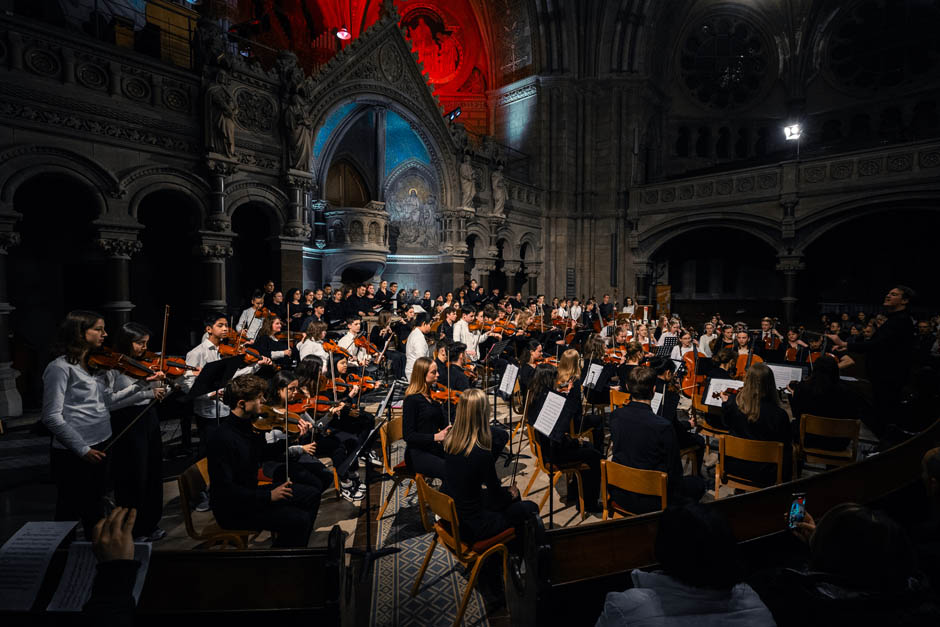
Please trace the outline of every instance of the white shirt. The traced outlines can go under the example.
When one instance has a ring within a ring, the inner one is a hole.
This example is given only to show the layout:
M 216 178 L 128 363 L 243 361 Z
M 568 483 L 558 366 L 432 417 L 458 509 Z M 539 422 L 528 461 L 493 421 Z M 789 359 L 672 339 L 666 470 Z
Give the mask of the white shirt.
M 79 364 L 70 364 L 63 355 L 48 364 L 43 374 L 43 401 L 41 421 L 53 434 L 52 447 L 60 449 L 67 449 L 80 456 L 87 454 L 91 446 L 105 441 L 112 435 L 109 411 L 131 405 L 153 394 L 147 381 L 136 381 L 131 385 L 118 389 L 116 383 L 116 371 L 108 370 L 92 374 Z
M 416 326 L 409 335 L 406 341 L 406 355 L 405 378 L 410 381 L 414 365 L 418 358 L 429 356 L 430 350 L 424 333 Z
M 252 306 L 242 312 L 236 325 L 236 331 L 246 330 L 247 340 L 254 340 L 263 325 L 263 319 L 255 317 L 255 310 Z
M 352 332 L 347 332 L 337 343 L 338 346 L 347 350 L 352 357 L 351 362 L 354 365 L 364 365 L 368 360 L 368 351 L 355 345 L 356 336 Z
M 670 359 L 677 361 L 682 361 L 683 356 L 687 353 L 692 350 L 692 346 L 687 347 L 683 347 L 677 344 L 672 350 L 670 355 Z
M 668 332 L 663 332 L 660 336 L 659 340 L 657 342 L 657 346 L 663 346 L 664 342 L 667 337 L 677 337 L 677 334 L 672 332 L 666 331 Z
M 712 358 L 712 353 L 710 345 L 713 340 L 717 337 L 717 334 L 702 334 L 699 338 L 699 351 L 703 354 L 708 358 Z
M 631 305 L 627 306 L 622 307 L 622 313 L 628 314 L 632 315 L 635 311 L 635 305 Z
M 469 324 L 462 318 L 455 323 L 453 331 L 453 338 L 454 342 L 459 342 L 467 345 L 467 355 L 472 361 L 476 361 L 479 357 L 478 352 L 478 348 L 481 337 L 480 331 L 472 332 L 469 329 Z
M 208 393 L 193 399 L 193 409 L 195 414 L 203 418 L 210 419 L 216 418 L 216 407 L 218 410 L 218 418 L 228 416 L 230 412 L 228 406 L 223 403 L 219 395 L 213 400 Z M 221 359 L 218 348 L 206 337 L 201 343 L 188 352 L 185 359 L 187 364 L 200 369 L 207 364 Z M 187 371 L 182 380 L 180 387 L 187 392 L 191 389 L 196 377 L 194 371 Z M 257 363 L 253 365 L 241 368 L 234 373 L 233 377 L 254 373 L 261 364 Z
M 570 315 L 571 319 L 576 320 L 576 321 L 580 319 L 581 314 L 583 310 L 580 306 L 572 306 L 570 310 Z
M 323 348 L 322 342 L 316 341 L 309 337 L 308 337 L 297 345 L 300 360 L 302 360 L 309 355 L 313 355 L 321 359 L 322 363 L 321 371 L 326 372 L 329 356 Z

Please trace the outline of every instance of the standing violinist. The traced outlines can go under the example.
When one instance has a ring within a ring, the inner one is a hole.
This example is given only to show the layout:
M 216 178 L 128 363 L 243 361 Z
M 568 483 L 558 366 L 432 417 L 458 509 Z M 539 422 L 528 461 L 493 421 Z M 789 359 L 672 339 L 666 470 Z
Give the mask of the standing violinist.
M 327 326 L 325 322 L 319 321 L 315 321 L 310 323 L 306 328 L 306 335 L 303 341 L 299 342 L 297 346 L 299 360 L 304 360 L 309 354 L 318 357 L 321 361 L 322 366 L 325 372 L 327 362 L 329 357 L 323 347 L 323 341 L 326 334 Z
M 416 315 L 414 326 L 407 338 L 406 345 L 406 355 L 405 376 L 411 383 L 413 369 L 415 364 L 420 357 L 429 357 L 430 351 L 426 336 L 430 331 L 429 315 L 425 312 Z
M 276 337 L 283 332 L 284 325 L 280 317 L 267 317 L 264 322 L 255 339 L 253 346 L 261 355 L 270 359 L 274 364 L 283 368 L 290 368 L 292 364 L 291 350 L 286 335 L 281 338 Z
M 370 341 L 378 350 L 383 359 L 387 359 L 396 380 L 404 378 L 405 354 L 397 350 L 398 338 L 392 327 L 392 314 L 387 308 L 378 313 L 377 322 L 372 328 L 370 334 Z
M 458 311 L 454 306 L 449 306 L 444 309 L 442 316 L 443 320 L 441 323 L 438 330 L 438 337 L 442 338 L 449 342 L 454 341 L 454 326 L 458 317 Z
M 362 320 L 357 316 L 353 316 L 346 319 L 347 332 L 336 344 L 345 350 L 350 354 L 351 358 L 349 365 L 353 368 L 364 372 L 365 367 L 369 364 L 371 358 L 366 348 L 361 347 L 356 344 L 356 339 L 360 336 Z
M 453 341 L 463 343 L 466 347 L 466 356 L 471 361 L 476 361 L 478 357 L 478 346 L 481 339 L 481 332 L 479 328 L 474 331 L 470 330 L 469 326 L 475 319 L 477 315 L 477 310 L 472 304 L 467 304 L 461 310 L 461 314 L 460 319 L 456 321 L 453 331 Z
M 257 289 L 252 295 L 250 301 L 251 305 L 242 312 L 236 325 L 236 330 L 240 332 L 250 342 L 254 340 L 260 330 L 263 323 L 264 314 L 261 312 L 265 307 L 265 294 Z
M 160 396 L 161 392 L 151 388 L 149 382 L 162 378 L 162 372 L 119 389 L 114 370 L 96 372 L 89 364 L 89 355 L 102 347 L 106 336 L 104 320 L 98 313 L 76 310 L 67 314 L 59 329 L 59 357 L 50 362 L 43 374 L 43 400 L 41 422 L 52 434 L 50 457 L 51 473 L 57 489 L 55 520 L 81 520 L 86 539 L 90 539 L 95 525 L 104 515 L 104 498 L 108 485 L 108 456 L 103 450 L 112 435 L 109 411 Z

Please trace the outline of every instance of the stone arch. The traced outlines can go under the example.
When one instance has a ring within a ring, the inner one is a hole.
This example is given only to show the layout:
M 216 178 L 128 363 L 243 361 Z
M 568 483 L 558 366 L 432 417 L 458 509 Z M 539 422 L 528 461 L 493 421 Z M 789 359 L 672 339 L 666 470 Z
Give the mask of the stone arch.
M 121 188 L 126 190 L 131 199 L 128 208 L 129 215 L 136 219 L 139 212 L 140 203 L 150 194 L 161 191 L 176 191 L 188 197 L 199 209 L 198 224 L 202 225 L 205 217 L 209 211 L 209 197 L 211 193 L 211 188 L 205 180 L 190 172 L 169 167 L 144 167 L 132 171 L 122 176 L 120 184 Z
M 521 257 L 521 252 L 527 244 L 531 249 L 533 256 L 529 261 L 535 260 L 535 256 L 539 255 L 541 251 L 541 247 L 539 243 L 539 239 L 534 232 L 528 231 L 522 235 L 519 245 L 520 259 Z
M 477 221 L 472 221 L 467 226 L 467 238 L 477 237 L 485 249 L 488 249 L 490 244 L 490 234 L 488 228 L 483 224 Z
M 745 232 L 764 242 L 772 249 L 779 252 L 779 238 L 780 226 L 777 221 L 754 215 L 741 214 L 729 215 L 723 212 L 705 212 L 693 215 L 686 214 L 667 220 L 641 232 L 639 243 L 634 255 L 636 259 L 648 260 L 667 242 L 682 234 L 704 228 L 726 228 Z
M 271 222 L 271 232 L 277 234 L 281 233 L 284 225 L 287 221 L 287 207 L 289 203 L 289 199 L 283 191 L 276 187 L 255 181 L 243 181 L 235 182 L 230 186 L 226 195 L 226 213 L 230 219 L 238 208 L 247 203 L 254 202 L 266 208 L 267 217 Z
M 504 226 L 498 229 L 495 240 L 495 243 L 504 242 L 504 251 L 509 252 L 515 250 L 515 243 L 518 239 L 510 227 Z
M 16 191 L 21 184 L 39 174 L 63 174 L 77 181 L 91 191 L 97 206 L 97 218 L 107 214 L 109 210 L 108 197 L 120 198 L 123 194 L 116 177 L 108 170 L 97 162 L 71 150 L 48 146 L 27 145 L 14 147 L 0 151 L 0 203 L 11 205 Z
M 802 254 L 814 242 L 834 228 L 857 218 L 877 213 L 893 210 L 929 210 L 940 211 L 940 189 L 915 192 L 900 192 L 876 196 L 866 196 L 818 210 L 799 224 L 797 231 L 799 246 L 794 250 L 794 254 Z
M 330 133 L 319 156 L 313 156 L 313 172 L 322 195 L 324 196 L 329 168 L 338 159 L 346 159 L 358 172 L 367 186 L 370 186 L 370 177 L 365 176 L 365 170 L 354 155 L 346 154 L 337 154 L 343 139 L 350 129 L 363 117 L 370 113 L 371 107 L 360 103 L 356 108 L 349 112 Z M 314 139 L 323 130 L 326 122 L 332 113 L 338 110 L 348 103 L 339 103 L 324 114 L 316 126 L 314 132 Z M 378 190 L 368 190 L 374 192 L 371 197 L 376 198 Z

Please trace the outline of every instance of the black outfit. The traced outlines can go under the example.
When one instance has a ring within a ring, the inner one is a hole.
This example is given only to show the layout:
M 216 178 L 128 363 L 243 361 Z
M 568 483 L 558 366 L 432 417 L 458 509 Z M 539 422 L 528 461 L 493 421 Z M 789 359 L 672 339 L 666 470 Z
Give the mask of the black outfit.
M 302 468 L 292 466 L 291 473 L 293 498 L 271 502 L 271 489 L 284 482 L 286 469 L 282 464 L 273 478 L 274 482 L 271 486 L 258 486 L 258 469 L 264 460 L 283 458 L 285 445 L 279 442 L 266 444 L 264 436 L 253 431 L 248 420 L 231 416 L 211 435 L 208 450 L 208 467 L 211 484 L 210 502 L 214 515 L 222 527 L 233 529 L 267 529 L 277 533 L 274 547 L 306 547 L 318 510 L 324 486 L 320 478 L 304 472 Z
M 549 437 L 535 430 L 543 458 L 547 465 L 570 465 L 576 463 L 586 463 L 590 468 L 586 471 L 581 471 L 586 509 L 595 509 L 600 491 L 600 467 L 601 453 L 591 445 L 569 438 L 569 426 L 573 420 L 580 419 L 581 413 L 580 391 L 569 394 L 566 398 L 565 406 Z M 548 394 L 547 390 L 531 401 L 528 413 L 529 424 L 534 425 Z M 569 491 L 569 499 L 575 495 Z
M 439 335 L 443 336 L 448 342 L 453 342 L 454 324 L 448 323 L 445 319 L 441 324 L 438 330 Z
M 462 392 L 470 387 L 470 382 L 463 369 L 459 366 L 451 362 L 449 372 L 449 381 L 446 372 L 443 377 L 439 377 L 438 381 L 443 381 L 450 389 Z
M 614 365 L 591 360 L 585 363 L 582 373 L 582 377 L 581 381 L 582 385 L 584 380 L 589 372 L 591 363 L 602 365 L 602 371 L 593 389 L 587 390 L 587 402 L 593 405 L 608 405 L 610 402 L 610 387 L 612 378 L 616 376 L 617 371 Z
M 702 436 L 692 433 L 690 423 L 678 420 L 678 407 L 680 400 L 679 394 L 668 389 L 664 380 L 659 380 L 656 384 L 656 391 L 663 394 L 663 399 L 656 414 L 669 420 L 675 431 L 677 443 L 680 451 L 694 446 L 696 462 L 694 474 L 699 474 L 704 459 L 705 441 Z
M 338 402 L 342 402 L 347 405 L 329 423 L 318 441 L 318 454 L 330 455 L 334 468 L 338 468 L 348 457 L 364 443 L 375 424 L 375 418 L 372 414 L 361 409 L 354 416 L 351 407 L 357 399 L 347 396 L 337 397 Z M 358 469 L 358 462 L 350 464 L 349 471 L 353 473 Z M 347 478 L 348 474 L 340 479 Z
M 522 546 L 521 539 L 526 519 L 538 515 L 538 505 L 528 500 L 513 500 L 508 489 L 502 487 L 496 473 L 492 453 L 476 445 L 468 455 L 444 453 L 446 493 L 453 498 L 460 523 L 461 540 L 471 544 L 494 536 L 511 527 L 515 528 L 518 546 Z M 484 483 L 487 489 L 481 488 Z
M 305 317 L 309 315 L 305 311 L 307 307 L 305 303 L 301 302 L 297 303 L 290 303 L 290 318 L 288 322 L 289 331 L 298 332 L 303 331 L 306 327 L 302 326 L 302 323 Z M 286 313 L 286 306 L 285 308 L 285 315 Z
M 613 313 L 614 307 L 613 303 L 600 303 L 598 306 L 598 310 L 600 315 L 604 322 L 610 323 L 613 318 Z
M 345 320 L 345 306 L 343 302 L 329 301 L 325 307 L 325 317 L 327 322 L 330 327 L 333 327 L 341 323 Z
M 263 336 L 259 334 L 252 345 L 253 348 L 257 349 L 262 356 L 270 358 L 272 351 L 284 351 L 288 350 L 288 344 L 287 340 L 279 340 L 267 335 Z M 275 364 L 284 368 L 290 368 L 292 364 L 292 360 L 290 354 L 289 355 L 272 360 Z
M 375 324 L 370 333 L 370 342 L 376 346 L 381 353 L 384 348 L 384 355 L 389 363 L 395 378 L 398 379 L 404 378 L 406 359 L 405 354 L 397 350 L 398 340 L 397 335 L 394 331 L 394 325 L 389 329 L 393 330 L 389 341 L 389 334 L 383 335 L 380 334 L 381 328 Z M 386 349 L 386 342 L 389 343 Z
M 517 377 L 524 405 L 525 403 L 530 384 L 535 373 L 535 367 L 529 364 L 522 364 L 519 369 Z
M 109 455 L 102 462 L 94 464 L 85 461 L 70 450 L 50 447 L 50 469 L 56 485 L 56 498 L 55 521 L 81 520 L 85 539 L 91 541 L 94 525 L 105 516 L 104 498 L 107 491 L 110 461 Z M 88 445 L 93 449 L 102 451 L 107 441 Z
M 615 410 L 610 417 L 610 428 L 613 447 L 612 460 L 618 464 L 642 470 L 653 470 L 666 472 L 668 477 L 668 499 L 671 506 L 678 500 L 700 500 L 705 490 L 704 480 L 697 476 L 683 476 L 675 430 L 670 421 L 653 413 L 649 404 L 632 401 L 626 405 Z M 616 503 L 634 514 L 661 510 L 661 498 L 654 496 L 636 494 L 612 487 L 609 492 Z
M 316 322 L 325 322 L 324 318 L 326 317 L 324 312 L 324 317 L 322 318 L 318 316 L 313 313 L 311 313 L 304 318 L 299 327 L 298 331 L 305 332 L 311 323 Z
M 728 401 L 722 403 L 725 423 L 732 436 L 747 439 L 780 442 L 783 446 L 783 458 L 782 481 L 790 481 L 792 474 L 792 438 L 789 417 L 783 409 L 771 401 L 761 400 L 758 419 L 752 422 L 737 406 L 736 397 L 732 395 Z M 774 484 L 776 479 L 776 465 L 771 463 L 751 462 L 730 458 L 725 462 L 729 473 L 749 480 L 757 486 L 766 487 Z
M 821 417 L 847 419 L 860 419 L 868 424 L 871 419 L 871 406 L 861 395 L 856 393 L 844 382 L 839 381 L 831 389 L 816 391 L 810 381 L 803 381 L 794 386 L 790 404 L 794 418 L 793 425 L 794 441 L 798 440 L 800 419 L 803 414 L 810 414 Z M 806 447 L 837 451 L 845 449 L 849 441 L 843 438 L 832 438 L 807 434 L 805 442 Z
M 110 560 L 97 564 L 90 598 L 82 608 L 82 614 L 93 624 L 104 624 L 117 627 L 125 626 L 130 627 L 134 625 L 134 614 L 137 606 L 133 594 L 140 562 L 133 560 Z
M 118 506 L 137 509 L 137 516 L 132 534 L 136 537 L 149 536 L 157 528 L 163 512 L 162 444 L 159 420 L 155 407 L 151 406 L 113 445 L 110 454 L 113 472 L 114 492 L 115 501 Z M 112 411 L 111 416 L 112 433 L 120 434 L 145 407 L 136 405 Z
M 444 451 L 442 443 L 434 441 L 434 435 L 447 425 L 447 420 L 440 404 L 432 401 L 420 394 L 413 394 L 405 397 L 403 404 L 403 438 L 406 442 L 405 461 L 409 467 L 424 475 L 443 479 L 445 474 L 444 463 Z

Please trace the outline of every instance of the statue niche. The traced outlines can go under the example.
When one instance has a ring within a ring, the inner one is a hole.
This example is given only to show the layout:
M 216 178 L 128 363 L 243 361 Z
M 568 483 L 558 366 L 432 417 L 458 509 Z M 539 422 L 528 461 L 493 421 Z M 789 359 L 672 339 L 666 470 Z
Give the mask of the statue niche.
M 438 254 L 440 246 L 440 209 L 435 189 L 420 171 L 412 169 L 405 172 L 390 182 L 386 194 L 386 208 L 392 228 L 392 237 L 389 246 L 393 253 L 407 252 L 412 253 Z

